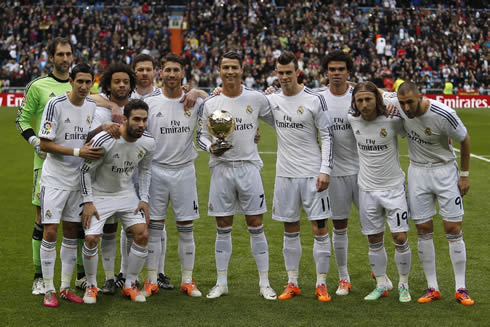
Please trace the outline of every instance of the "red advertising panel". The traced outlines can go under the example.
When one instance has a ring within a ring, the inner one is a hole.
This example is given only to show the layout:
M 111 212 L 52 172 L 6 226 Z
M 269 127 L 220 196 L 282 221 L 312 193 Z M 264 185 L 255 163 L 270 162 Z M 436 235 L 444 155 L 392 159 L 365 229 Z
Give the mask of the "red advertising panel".
M 18 107 L 21 105 L 23 97 L 23 93 L 0 93 L 0 107 L 6 106 L 9 107 Z
M 424 96 L 441 102 L 452 108 L 490 108 L 490 96 L 486 95 L 452 95 L 430 94 L 425 94 Z

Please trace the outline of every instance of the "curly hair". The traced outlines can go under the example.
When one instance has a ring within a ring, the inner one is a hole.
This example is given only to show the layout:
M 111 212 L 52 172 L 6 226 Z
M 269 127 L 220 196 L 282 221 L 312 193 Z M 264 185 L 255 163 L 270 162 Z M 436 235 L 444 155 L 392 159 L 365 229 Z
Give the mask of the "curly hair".
M 112 63 L 108 68 L 106 72 L 104 72 L 100 81 L 100 85 L 102 92 L 109 96 L 110 96 L 110 90 L 112 78 L 112 74 L 120 72 L 127 73 L 130 79 L 130 93 L 135 89 L 136 85 L 136 79 L 135 75 L 130 66 L 125 64 L 119 63 Z

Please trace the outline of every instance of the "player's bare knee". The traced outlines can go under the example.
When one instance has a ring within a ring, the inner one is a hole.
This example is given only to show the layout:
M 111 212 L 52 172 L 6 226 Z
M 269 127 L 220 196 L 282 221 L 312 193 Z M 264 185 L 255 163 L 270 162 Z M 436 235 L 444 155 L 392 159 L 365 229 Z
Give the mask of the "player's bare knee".
M 179 226 L 183 226 L 192 225 L 193 223 L 193 221 L 191 220 L 187 221 L 176 221 L 176 224 Z
M 285 222 L 284 225 L 284 231 L 287 233 L 295 233 L 300 232 L 300 223 L 298 222 Z
M 228 216 L 224 217 L 216 217 L 216 221 L 217 227 L 222 228 L 231 227 L 233 223 L 233 216 Z
M 99 236 L 97 235 L 85 235 L 85 245 L 88 249 L 92 249 L 96 247 L 97 247 L 98 242 L 99 240 Z
M 445 234 L 456 235 L 461 233 L 461 222 L 453 222 L 445 221 L 444 219 L 444 226 Z
M 247 215 L 246 218 L 247 223 L 248 227 L 257 227 L 262 225 L 263 223 L 263 216 L 261 215 Z
M 335 229 L 339 230 L 346 229 L 348 225 L 348 220 L 346 217 L 345 219 L 337 220 L 333 220 L 332 218 L 332 221 L 334 228 Z
M 368 241 L 371 245 L 372 244 L 378 243 L 383 241 L 383 239 L 384 233 L 382 232 L 377 234 L 368 235 Z
M 57 233 L 58 225 L 56 224 L 46 224 L 48 225 L 44 225 L 43 238 L 45 240 L 49 242 L 55 242 L 57 238 Z
M 417 232 L 419 235 L 423 235 L 433 233 L 433 221 L 431 220 L 423 223 L 417 224 L 416 225 Z
M 133 230 L 134 238 L 134 242 L 141 246 L 146 246 L 148 242 L 149 234 L 148 229 L 145 227 L 140 227 L 135 230 L 134 228 Z
M 398 233 L 393 233 L 392 235 L 394 243 L 398 245 L 402 245 L 406 243 L 407 239 L 407 233 L 405 232 L 402 232 Z
M 327 219 L 321 219 L 319 220 L 312 221 L 313 234 L 316 236 L 322 236 L 328 234 Z

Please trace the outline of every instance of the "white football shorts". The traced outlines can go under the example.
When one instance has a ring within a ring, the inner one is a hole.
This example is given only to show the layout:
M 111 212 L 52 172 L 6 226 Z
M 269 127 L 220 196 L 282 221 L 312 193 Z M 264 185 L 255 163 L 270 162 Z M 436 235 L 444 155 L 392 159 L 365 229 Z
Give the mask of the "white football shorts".
M 84 230 L 86 235 L 99 235 L 103 233 L 103 228 L 108 218 L 114 218 L 115 223 L 120 219 L 125 230 L 134 225 L 139 224 L 146 224 L 146 220 L 142 212 L 134 213 L 138 206 L 139 200 L 136 195 L 129 195 L 127 196 L 93 196 L 93 203 L 99 215 L 100 220 L 94 216 L 92 217 L 89 228 Z
M 330 183 L 328 189 L 328 194 L 330 199 L 332 215 L 331 220 L 341 220 L 349 217 L 352 203 L 359 209 L 359 190 L 357 181 L 358 175 L 341 176 L 330 176 Z
M 151 220 L 162 220 L 166 219 L 169 203 L 171 200 L 175 221 L 185 221 L 194 220 L 199 218 L 198 198 L 196 182 L 196 174 L 194 164 L 190 164 L 183 166 L 169 168 L 153 163 L 150 187 L 149 211 Z
M 41 217 L 41 224 L 60 224 L 61 220 L 69 222 L 81 222 L 81 215 L 82 209 L 81 205 L 83 201 L 79 190 L 75 191 L 58 189 L 47 186 L 41 186 L 40 195 Z
M 259 167 L 248 161 L 239 161 L 235 162 L 222 162 L 211 168 L 211 176 L 208 207 L 208 215 L 220 217 L 227 216 L 231 216 L 237 213 L 237 210 L 245 215 L 257 215 L 265 213 L 267 210 L 263 185 Z
M 301 207 L 303 207 L 307 217 L 310 221 L 331 218 L 331 201 L 328 195 L 328 189 L 318 193 L 316 186 L 317 177 L 299 178 L 293 178 L 276 176 L 275 180 L 272 219 L 283 222 L 295 222 L 300 221 Z
M 383 191 L 359 191 L 359 209 L 361 226 L 361 230 L 364 235 L 374 235 L 385 231 L 385 220 L 387 220 L 391 233 L 406 232 L 409 230 L 409 215 L 405 191 L 403 184 L 394 189 Z
M 416 224 L 431 220 L 436 213 L 436 199 L 439 205 L 439 212 L 443 219 L 449 221 L 462 221 L 464 213 L 463 199 L 458 188 L 458 182 L 459 176 L 457 163 L 454 160 L 448 163 L 431 165 L 423 165 L 411 162 L 408 171 L 408 197 L 412 219 Z

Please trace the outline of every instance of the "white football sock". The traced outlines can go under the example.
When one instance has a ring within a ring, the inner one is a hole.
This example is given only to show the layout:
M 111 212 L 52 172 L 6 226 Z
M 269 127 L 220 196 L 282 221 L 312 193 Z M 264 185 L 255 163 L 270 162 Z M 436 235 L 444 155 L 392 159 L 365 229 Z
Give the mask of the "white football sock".
M 102 234 L 100 244 L 100 250 L 102 259 L 102 263 L 105 274 L 105 280 L 114 279 L 115 258 L 116 254 L 116 232 L 111 233 L 106 233 Z
M 437 279 L 436 269 L 435 254 L 435 250 L 433 240 L 433 233 L 426 234 L 418 234 L 418 252 L 419 258 L 421 262 L 427 282 L 428 288 L 433 288 L 438 291 L 439 289 Z
M 56 242 L 49 242 L 43 239 L 41 244 L 40 251 L 41 266 L 42 270 L 45 287 L 45 292 L 51 291 L 55 291 L 53 280 L 54 276 L 54 267 L 56 259 Z
M 78 239 L 70 239 L 63 237 L 62 241 L 62 245 L 60 251 L 60 258 L 62 266 L 61 273 L 61 285 L 60 289 L 62 290 L 70 287 L 73 272 L 76 264 L 78 243 Z
M 328 232 L 326 235 L 320 236 L 315 236 L 314 238 L 313 255 L 316 266 L 317 277 L 317 281 L 316 285 L 317 287 L 321 284 L 326 284 L 326 275 L 328 274 L 330 262 L 331 254 L 331 247 L 330 240 Z
M 84 244 L 82 250 L 83 258 L 82 256 L 85 271 L 87 279 L 88 286 L 92 286 L 97 287 L 97 282 L 96 278 L 97 274 L 98 259 L 98 255 L 97 246 L 91 249 L 87 248 L 86 244 Z
M 148 252 L 148 256 L 146 262 L 147 278 L 149 282 L 153 284 L 157 283 L 157 273 L 159 262 L 161 255 L 161 235 L 164 228 L 164 224 L 160 222 L 154 221 L 150 221 L 148 228 L 149 233 Z
M 285 263 L 286 270 L 288 274 L 288 283 L 293 283 L 298 286 L 299 267 L 300 259 L 302 254 L 302 250 L 299 232 L 293 233 L 284 232 L 283 245 L 283 255 Z
M 217 234 L 215 246 L 215 256 L 217 272 L 218 277 L 217 280 L 217 284 L 222 285 L 227 285 L 227 273 L 229 262 L 232 252 L 232 239 L 231 237 L 232 227 L 227 227 L 223 228 L 217 227 Z
M 165 262 L 167 247 L 167 233 L 165 225 L 161 235 L 161 254 L 159 260 L 158 274 L 159 273 L 166 275 L 165 274 L 164 270 L 165 266 Z
M 399 275 L 399 288 L 401 284 L 408 286 L 408 278 L 411 266 L 411 257 L 412 255 L 408 240 L 403 244 L 395 244 L 395 250 L 394 259 L 397 266 L 398 271 Z
M 347 265 L 348 261 L 348 237 L 347 228 L 343 229 L 335 229 L 334 227 L 332 237 L 332 243 L 334 251 L 336 263 L 338 268 L 339 280 L 345 280 L 350 283 L 350 278 Z
M 127 241 L 127 237 L 124 228 L 121 228 L 120 235 L 120 254 L 121 258 L 120 265 L 120 274 L 121 272 L 124 276 L 125 275 L 125 271 L 127 267 L 127 254 L 128 256 L 127 248 L 128 250 Z
M 182 283 L 192 283 L 192 272 L 194 267 L 195 257 L 195 245 L 193 231 L 193 225 L 192 223 L 188 225 L 177 225 L 177 229 L 179 237 L 178 244 L 178 253 L 181 264 L 182 278 Z
M 377 287 L 384 287 L 385 283 L 384 284 L 385 279 L 384 277 L 386 273 L 387 263 L 387 256 L 386 251 L 384 245 L 384 239 L 380 242 L 371 244 L 369 242 L 369 251 L 368 255 L 371 268 L 377 280 Z M 383 284 L 379 283 L 383 280 Z
M 265 235 L 264 230 L 264 226 L 263 225 L 256 227 L 247 227 L 250 234 L 250 241 L 252 253 L 256 262 L 257 267 L 259 274 L 259 286 L 262 287 L 270 286 L 268 277 L 269 265 L 269 253 L 268 244 Z
M 127 275 L 125 284 L 125 288 L 130 288 L 134 284 L 137 279 L 138 275 L 142 269 L 148 255 L 148 250 L 146 247 L 140 246 L 133 242 L 131 246 L 130 252 L 128 256 L 128 262 Z
M 462 232 L 456 235 L 446 234 L 449 244 L 449 251 L 455 277 L 455 289 L 456 291 L 461 288 L 466 288 L 465 283 L 466 257 L 466 250 Z

